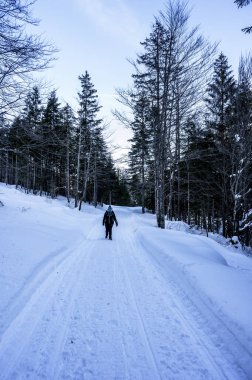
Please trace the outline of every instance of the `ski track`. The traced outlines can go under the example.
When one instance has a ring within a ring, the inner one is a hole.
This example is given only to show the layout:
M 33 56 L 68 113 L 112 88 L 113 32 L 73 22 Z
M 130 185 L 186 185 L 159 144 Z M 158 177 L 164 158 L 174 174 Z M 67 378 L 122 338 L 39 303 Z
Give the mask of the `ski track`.
M 7 313 L 7 320 L 1 322 L 0 359 L 0 379 L 43 379 L 132 380 L 187 379 L 240 380 L 248 378 L 236 362 L 225 340 L 219 337 L 215 327 L 222 327 L 220 320 L 216 325 L 216 315 L 195 295 L 195 299 L 190 298 L 192 293 L 181 287 L 179 279 L 172 273 L 172 269 L 163 268 L 148 250 L 135 238 L 134 231 L 137 226 L 137 217 L 129 212 L 118 212 L 119 227 L 113 229 L 114 241 L 107 241 L 101 237 L 101 217 L 97 218 L 86 238 L 79 241 L 70 249 L 52 254 L 51 260 L 46 261 L 39 266 L 24 285 L 19 300 L 16 296 L 8 306 L 12 312 Z M 234 337 L 229 336 L 228 342 L 237 344 Z
M 165 358 L 159 362 L 167 368 L 169 368 L 169 362 L 175 364 L 170 366 L 174 373 L 171 378 L 181 378 L 181 373 L 187 374 L 185 378 L 241 379 L 246 377 L 239 367 L 233 364 L 234 358 L 230 353 L 224 352 L 229 356 L 230 362 L 223 358 L 223 353 L 219 339 L 215 344 L 214 337 L 217 334 L 211 328 L 212 313 L 207 319 L 201 313 L 201 309 L 196 308 L 189 296 L 189 293 L 181 289 L 179 277 L 175 283 L 170 272 L 165 271 L 165 275 L 162 274 L 161 266 L 157 268 L 146 254 L 146 250 L 141 249 L 141 244 L 137 244 L 135 240 L 131 239 L 130 243 L 132 248 L 127 250 L 132 253 L 132 262 L 130 266 L 131 270 L 132 282 L 136 282 L 134 275 L 142 284 L 141 297 L 144 294 L 145 303 L 149 298 L 149 303 L 154 310 L 160 310 L 159 316 L 165 315 L 165 319 L 159 318 L 158 320 L 160 333 L 167 334 L 164 340 L 166 344 L 156 348 L 155 352 L 160 351 L 160 347 L 164 351 L 166 359 L 169 358 L 168 364 Z M 157 321 L 157 316 L 153 315 L 146 309 L 146 314 L 147 331 L 151 331 L 151 327 L 155 325 L 155 321 Z M 152 275 L 152 291 L 148 292 L 150 288 L 146 284 Z M 164 372 L 164 378 L 170 378 L 171 374 Z M 160 336 L 158 336 L 157 345 L 160 343 Z M 135 271 L 142 273 L 140 277 Z M 141 305 L 141 298 L 138 301 Z M 135 251 L 138 255 L 133 255 Z
M 64 262 L 73 251 L 77 250 L 79 245 L 83 244 L 83 238 L 69 249 L 66 249 L 63 247 L 53 252 L 35 267 L 33 271 L 23 284 L 22 288 L 17 291 L 17 294 L 14 294 L 7 305 L 1 310 L 1 314 L 4 315 L 4 318 L 0 318 L 0 334 L 7 329 L 12 320 L 14 315 L 19 311 L 23 304 L 27 303 L 27 302 L 40 284 L 45 281 L 52 271 L 56 271 L 58 267 L 63 265 Z

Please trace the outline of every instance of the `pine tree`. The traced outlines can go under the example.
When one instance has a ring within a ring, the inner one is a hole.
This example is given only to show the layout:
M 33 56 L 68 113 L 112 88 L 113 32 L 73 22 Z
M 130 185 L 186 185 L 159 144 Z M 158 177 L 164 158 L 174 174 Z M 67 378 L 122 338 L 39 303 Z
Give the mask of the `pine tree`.
M 223 142 L 228 129 L 234 96 L 235 96 L 236 84 L 232 71 L 228 63 L 227 57 L 222 53 L 221 53 L 214 63 L 214 72 L 212 80 L 208 87 L 207 91 L 207 95 L 206 102 L 209 113 L 211 124 L 210 126 L 215 132 L 221 140 Z
M 187 204 L 184 204 L 184 211 L 187 216 L 184 220 L 191 224 L 198 225 L 214 232 L 214 220 L 216 215 L 215 208 L 218 210 L 217 201 L 219 202 L 219 193 L 213 178 L 215 170 L 213 161 L 214 139 L 214 135 L 210 130 L 206 129 L 201 119 L 200 115 L 195 115 L 195 117 L 188 121 L 186 132 L 187 134 L 187 144 L 183 151 L 183 159 L 181 162 L 181 172 L 186 180 L 183 187 L 184 194 L 184 198 Z M 216 227 L 219 233 L 219 226 L 217 225 Z
M 43 151 L 43 166 L 43 174 L 42 176 L 45 182 L 45 186 L 47 190 L 52 197 L 56 197 L 57 193 L 62 186 L 60 181 L 62 170 L 60 166 L 60 160 L 62 152 L 62 141 L 64 141 L 64 136 L 61 135 L 61 115 L 60 104 L 57 97 L 55 89 L 49 95 L 45 109 L 43 110 L 42 123 L 41 128 L 44 148 Z
M 151 147 L 150 143 L 151 139 L 150 116 L 150 106 L 147 91 L 141 90 L 140 92 L 133 95 L 132 98 L 134 118 L 132 125 L 133 137 L 129 140 L 132 144 L 129 154 L 130 160 L 130 168 L 132 175 L 131 186 L 131 190 L 137 203 L 141 204 L 143 214 L 145 212 L 146 184 L 147 165 Z
M 74 138 L 75 118 L 74 113 L 72 109 L 68 103 L 63 108 L 61 112 L 62 124 L 62 133 L 64 137 L 62 141 L 63 146 L 63 150 L 61 158 L 62 164 L 61 164 L 64 169 L 65 175 L 65 194 L 67 198 L 68 203 L 70 203 L 70 196 L 73 195 L 71 190 L 74 185 L 72 179 L 74 172 Z
M 14 119 L 9 131 L 9 135 L 12 147 L 14 149 L 14 153 L 12 153 L 13 159 L 15 162 L 13 166 L 14 175 L 15 179 L 14 183 L 18 186 L 18 184 L 23 185 L 28 193 L 31 189 L 34 193 L 37 186 L 37 170 L 39 162 L 39 156 L 38 152 L 40 144 L 39 133 L 39 127 L 41 120 L 41 101 L 39 89 L 38 87 L 34 87 L 27 95 L 25 99 L 25 105 L 20 115 Z
M 230 212 L 230 190 L 229 181 L 231 173 L 230 159 L 231 139 L 234 110 L 234 102 L 236 91 L 236 83 L 226 57 L 221 53 L 215 62 L 214 67 L 214 72 L 212 80 L 208 88 L 208 95 L 206 99 L 207 108 L 209 112 L 208 117 L 208 128 L 214 133 L 214 147 L 212 151 L 212 161 L 213 159 L 216 175 L 212 178 L 219 192 L 219 207 L 221 211 L 223 234 L 225 237 L 227 234 L 227 226 L 231 217 Z
M 34 86 L 36 87 L 33 87 L 32 91 L 28 93 L 27 97 L 25 100 L 25 107 L 23 111 L 23 114 L 28 123 L 31 125 L 33 130 L 36 131 L 36 127 L 38 126 L 41 121 L 42 111 L 40 92 L 38 86 Z
M 78 206 L 80 191 L 80 180 L 82 184 L 82 194 L 79 205 L 79 210 L 81 207 L 82 201 L 86 201 L 88 180 L 90 180 L 91 164 L 94 164 L 93 168 L 94 184 L 96 184 L 96 179 L 97 173 L 96 169 L 98 149 L 97 138 L 97 134 L 100 135 L 101 131 L 99 127 L 102 120 L 98 118 L 98 113 L 101 107 L 98 103 L 98 98 L 97 91 L 91 81 L 91 78 L 87 70 L 84 75 L 78 76 L 81 84 L 81 92 L 78 93 L 79 101 L 79 108 L 78 113 L 79 121 L 78 125 L 77 160 L 76 186 L 75 197 L 75 207 Z M 95 158 L 93 162 L 91 162 L 91 157 Z

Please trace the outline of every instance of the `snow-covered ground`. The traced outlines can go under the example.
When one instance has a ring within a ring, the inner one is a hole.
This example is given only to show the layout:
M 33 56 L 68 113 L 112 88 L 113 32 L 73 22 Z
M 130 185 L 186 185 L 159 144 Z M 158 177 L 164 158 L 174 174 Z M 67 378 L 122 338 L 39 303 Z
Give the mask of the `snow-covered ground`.
M 153 215 L 142 215 L 138 208 L 114 207 L 119 225 L 113 229 L 113 241 L 105 240 L 102 219 L 105 209 L 85 205 L 81 212 L 68 207 L 64 199 L 53 200 L 37 196 L 25 194 L 19 190 L 0 184 L 0 200 L 5 204 L 0 209 L 0 379 L 91 379 L 100 380 L 141 379 L 145 380 L 166 379 L 252 379 L 252 259 L 243 255 L 239 250 L 227 248 L 206 237 L 189 234 L 186 230 L 158 229 Z

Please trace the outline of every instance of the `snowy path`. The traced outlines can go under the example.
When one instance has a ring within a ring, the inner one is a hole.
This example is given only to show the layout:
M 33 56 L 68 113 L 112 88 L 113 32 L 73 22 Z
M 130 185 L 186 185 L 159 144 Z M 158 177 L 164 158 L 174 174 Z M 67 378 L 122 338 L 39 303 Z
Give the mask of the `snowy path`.
M 117 212 L 119 227 L 114 229 L 114 241 L 104 240 L 100 215 L 94 220 L 89 233 L 59 255 L 55 254 L 35 271 L 26 283 L 18 297 L 13 297 L 0 328 L 1 337 L 0 346 L 0 379 L 93 379 L 98 380 L 141 379 L 145 380 L 168 379 L 248 379 L 249 375 L 244 372 L 235 360 L 235 350 L 229 350 L 229 344 L 244 352 L 244 357 L 250 355 L 209 307 L 197 295 L 192 299 L 193 290 L 188 288 L 177 273 L 173 272 L 172 263 L 165 268 L 135 235 L 138 221 L 137 216 L 126 209 Z M 220 336 L 215 328 L 224 330 Z

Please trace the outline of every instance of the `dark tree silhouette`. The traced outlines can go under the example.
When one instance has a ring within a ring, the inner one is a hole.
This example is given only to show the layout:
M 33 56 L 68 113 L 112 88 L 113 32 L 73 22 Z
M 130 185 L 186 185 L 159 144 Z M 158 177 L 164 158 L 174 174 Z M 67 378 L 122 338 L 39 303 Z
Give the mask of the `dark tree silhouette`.
M 235 0 L 234 3 L 236 3 L 239 9 L 240 8 L 241 8 L 250 4 L 251 2 L 251 0 Z M 242 29 L 243 32 L 248 34 L 252 32 L 252 26 L 248 27 Z

